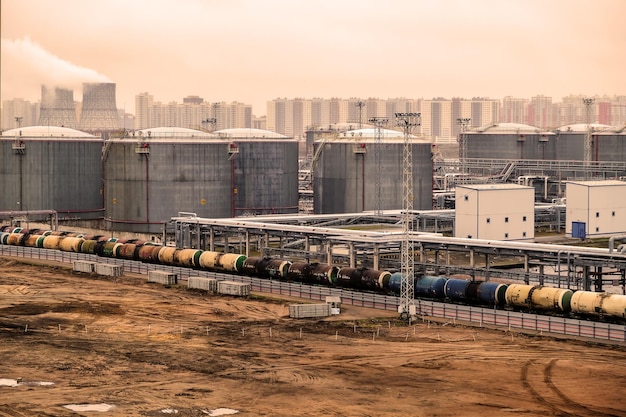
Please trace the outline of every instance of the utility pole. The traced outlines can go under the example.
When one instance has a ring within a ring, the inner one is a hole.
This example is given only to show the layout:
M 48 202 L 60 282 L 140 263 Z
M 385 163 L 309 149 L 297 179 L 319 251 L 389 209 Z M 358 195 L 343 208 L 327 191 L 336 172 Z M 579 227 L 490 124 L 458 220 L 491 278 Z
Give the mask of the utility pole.
M 406 318 L 409 322 L 416 312 L 414 297 L 414 264 L 413 245 L 411 233 L 412 227 L 413 197 L 412 147 L 411 138 L 411 134 L 412 128 L 421 124 L 421 113 L 410 113 L 395 113 L 396 125 L 403 129 L 404 137 L 403 162 L 403 207 L 402 220 L 404 237 L 402 242 L 401 255 L 401 280 L 400 303 L 398 310 L 402 318 Z
M 466 173 L 467 144 L 467 139 L 465 133 L 467 127 L 471 119 L 469 118 L 457 118 L 457 122 L 460 126 L 459 141 L 458 139 L 459 145 L 459 157 L 461 168 L 461 173 Z
M 381 117 L 371 117 L 368 121 L 376 126 L 375 153 L 376 179 L 375 177 L 376 199 L 376 214 L 381 216 L 382 212 L 381 178 L 382 176 L 381 160 L 382 152 L 382 127 L 388 123 L 388 119 Z

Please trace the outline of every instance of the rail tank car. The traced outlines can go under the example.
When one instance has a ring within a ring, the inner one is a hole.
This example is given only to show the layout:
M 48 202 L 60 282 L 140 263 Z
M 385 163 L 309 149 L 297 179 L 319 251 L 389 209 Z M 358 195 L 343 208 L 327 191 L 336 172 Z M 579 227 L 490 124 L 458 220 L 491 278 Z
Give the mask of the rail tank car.
M 539 285 L 515 284 L 510 284 L 507 289 L 505 295 L 507 305 L 515 307 L 522 307 L 530 309 L 545 310 L 555 310 L 565 312 L 569 312 L 571 305 L 571 298 L 573 293 L 571 290 L 558 288 L 546 287 Z
M 444 298 L 445 294 L 444 289 L 447 280 L 445 277 L 437 276 L 428 276 L 426 275 L 416 280 L 414 290 L 416 296 L 431 298 Z
M 571 298 L 571 312 L 576 313 L 598 316 L 607 315 L 615 317 L 626 318 L 626 295 L 612 294 L 602 292 L 580 291 L 575 291 Z

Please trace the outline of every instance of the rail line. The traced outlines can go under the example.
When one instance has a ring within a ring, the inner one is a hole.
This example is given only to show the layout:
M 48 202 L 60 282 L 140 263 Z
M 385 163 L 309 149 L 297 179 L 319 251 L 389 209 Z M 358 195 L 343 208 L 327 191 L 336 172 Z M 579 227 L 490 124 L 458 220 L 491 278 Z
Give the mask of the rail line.
M 396 311 L 400 302 L 399 297 L 387 295 L 354 291 L 343 289 L 317 286 L 199 270 L 188 268 L 145 263 L 137 261 L 115 258 L 107 258 L 105 262 L 96 255 L 28 247 L 0 245 L 0 255 L 5 256 L 27 258 L 72 264 L 76 260 L 82 260 L 119 265 L 123 266 L 125 272 L 147 275 L 149 270 L 162 270 L 178 274 L 180 280 L 186 280 L 191 276 L 195 276 L 229 280 L 250 283 L 252 291 L 322 301 L 328 296 L 339 296 L 344 304 L 391 311 Z M 526 313 L 514 311 L 493 309 L 427 300 L 417 298 L 416 303 L 418 316 L 431 317 L 503 328 L 529 331 L 541 334 L 559 335 L 573 337 L 579 337 L 608 344 L 626 344 L 626 325 Z

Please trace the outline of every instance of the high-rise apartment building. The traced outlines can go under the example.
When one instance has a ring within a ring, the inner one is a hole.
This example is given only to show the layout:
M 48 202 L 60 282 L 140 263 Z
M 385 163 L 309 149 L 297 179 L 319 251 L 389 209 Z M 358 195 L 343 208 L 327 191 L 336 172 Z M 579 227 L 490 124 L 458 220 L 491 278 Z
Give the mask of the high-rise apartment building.
M 38 124 L 39 114 L 39 104 L 35 103 L 20 98 L 2 101 L 1 121 L 0 130 L 6 130 L 18 127 L 18 121 L 20 127 L 33 126 Z
M 431 100 L 423 100 L 421 104 L 421 133 L 426 139 L 430 139 L 434 142 L 447 143 L 457 140 L 453 133 L 452 101 L 448 99 L 440 98 L 436 98 Z
M 517 98 L 509 96 L 505 96 L 502 100 L 499 122 L 510 123 L 527 124 L 528 120 L 528 113 L 529 99 Z
M 554 120 L 552 116 L 553 112 L 552 105 L 552 98 L 541 95 L 532 97 L 528 109 L 528 125 L 545 129 L 555 128 L 559 126 L 553 126 Z
M 151 122 L 151 109 L 154 104 L 154 97 L 146 92 L 135 95 L 135 128 L 140 130 L 152 127 Z
M 136 120 L 135 125 L 137 129 L 144 129 L 153 127 L 172 126 L 194 129 L 217 130 L 232 128 L 252 128 L 252 105 L 235 102 L 229 104 L 224 102 L 214 103 L 207 102 L 198 96 L 188 96 L 183 99 L 183 103 L 171 102 L 164 104 L 160 102 L 155 102 L 153 97 L 147 93 L 136 94 Z

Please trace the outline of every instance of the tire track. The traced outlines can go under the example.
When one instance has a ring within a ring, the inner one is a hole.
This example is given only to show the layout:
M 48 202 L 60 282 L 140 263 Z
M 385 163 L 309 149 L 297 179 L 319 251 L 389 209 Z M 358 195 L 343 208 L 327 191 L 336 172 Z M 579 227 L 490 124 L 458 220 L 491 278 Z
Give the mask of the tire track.
M 608 408 L 604 411 L 600 411 L 592 409 L 571 399 L 558 388 L 553 381 L 552 373 L 555 365 L 559 359 L 553 359 L 543 368 L 542 373 L 543 378 L 540 382 L 536 381 L 536 376 L 534 383 L 531 375 L 539 375 L 531 372 L 531 368 L 535 366 L 541 366 L 533 359 L 525 362 L 522 368 L 520 377 L 523 387 L 530 393 L 534 400 L 542 406 L 551 410 L 557 416 L 561 416 L 565 417 L 569 416 L 576 417 L 582 416 L 613 417 L 624 417 L 626 414 L 619 411 Z M 544 386 L 540 386 L 542 382 Z

